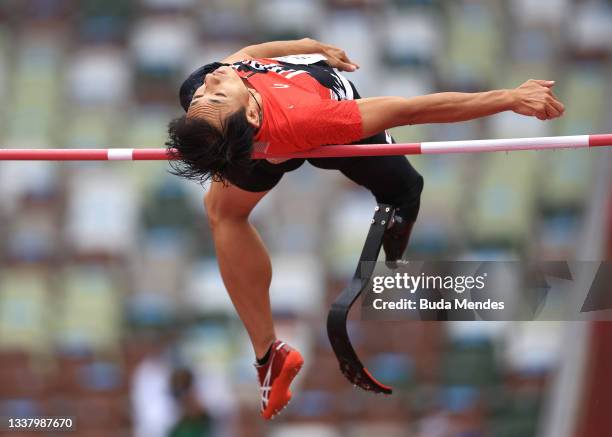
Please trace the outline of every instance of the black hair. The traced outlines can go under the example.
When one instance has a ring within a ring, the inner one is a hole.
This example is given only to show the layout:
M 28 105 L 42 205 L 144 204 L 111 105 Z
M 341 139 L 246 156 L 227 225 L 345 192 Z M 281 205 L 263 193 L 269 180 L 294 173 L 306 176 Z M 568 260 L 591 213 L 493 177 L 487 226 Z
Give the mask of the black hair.
M 166 143 L 168 151 L 175 149 L 179 155 L 179 160 L 170 160 L 171 174 L 195 181 L 201 184 L 212 181 L 225 183 L 229 182 L 228 176 L 230 171 L 242 170 L 247 171 L 254 162 L 251 158 L 253 147 L 253 138 L 257 129 L 247 121 L 246 110 L 243 108 L 227 117 L 223 122 L 220 129 L 216 127 L 207 120 L 193 117 L 182 116 L 171 121 L 168 128 L 169 138 Z

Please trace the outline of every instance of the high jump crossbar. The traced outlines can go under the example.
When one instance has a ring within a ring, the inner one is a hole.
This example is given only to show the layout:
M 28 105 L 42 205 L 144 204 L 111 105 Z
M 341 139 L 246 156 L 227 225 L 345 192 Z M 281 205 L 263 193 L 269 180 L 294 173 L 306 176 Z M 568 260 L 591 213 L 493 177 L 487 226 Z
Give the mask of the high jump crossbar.
M 599 134 L 595 135 L 585 135 L 486 140 L 430 142 L 395 144 L 376 144 L 323 146 L 311 150 L 295 152 L 289 154 L 265 152 L 265 145 L 257 144 L 252 159 L 328 158 L 338 157 L 412 155 L 495 152 L 533 150 L 577 149 L 612 146 L 612 134 Z M 59 149 L 55 148 L 33 149 L 0 149 L 0 161 L 143 161 L 176 160 L 181 159 L 177 151 L 160 148 L 123 148 L 101 149 Z

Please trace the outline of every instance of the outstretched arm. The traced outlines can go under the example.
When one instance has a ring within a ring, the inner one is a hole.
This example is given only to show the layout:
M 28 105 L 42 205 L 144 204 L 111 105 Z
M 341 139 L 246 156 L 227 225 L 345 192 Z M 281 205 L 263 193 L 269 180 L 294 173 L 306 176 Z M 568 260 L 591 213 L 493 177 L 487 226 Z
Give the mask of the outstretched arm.
M 353 71 L 359 67 L 357 64 L 351 61 L 343 50 L 337 47 L 331 45 L 325 44 L 310 38 L 304 38 L 299 40 L 281 41 L 277 41 L 248 46 L 244 48 L 223 60 L 226 64 L 246 59 L 267 58 L 292 55 L 320 53 L 327 58 L 330 65 L 343 71 Z
M 478 93 L 440 93 L 410 98 L 394 97 L 383 97 L 369 98 L 357 100 L 362 117 L 364 138 L 389 128 L 414 124 L 462 122 L 507 111 L 513 111 L 521 115 L 534 116 L 541 120 L 550 120 L 561 116 L 565 111 L 564 105 L 551 93 L 555 82 L 538 80 L 529 80 L 518 88 L 509 90 L 500 90 Z

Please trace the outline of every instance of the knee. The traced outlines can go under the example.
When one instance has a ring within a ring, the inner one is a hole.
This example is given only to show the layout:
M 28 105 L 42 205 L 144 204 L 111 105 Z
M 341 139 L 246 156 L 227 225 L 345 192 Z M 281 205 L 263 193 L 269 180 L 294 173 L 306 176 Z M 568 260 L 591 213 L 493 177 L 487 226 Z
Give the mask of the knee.
M 221 209 L 219 203 L 214 195 L 209 191 L 204 198 L 204 203 L 207 216 L 208 223 L 210 228 L 213 233 L 222 219 Z
M 413 190 L 414 190 L 414 195 L 420 197 L 424 188 L 424 179 L 421 174 L 417 173 L 415 178 L 415 182 Z
M 401 183 L 397 190 L 392 203 L 396 205 L 404 205 L 414 203 L 419 201 L 424 188 L 424 179 L 421 174 L 413 170 L 413 173 Z
M 243 214 L 235 208 L 233 209 L 224 205 L 225 202 L 221 202 L 218 196 L 209 191 L 204 198 L 204 204 L 207 216 L 209 226 L 212 232 L 218 229 L 219 225 L 228 221 L 244 221 L 248 220 L 248 214 Z
M 420 209 L 421 197 L 424 187 L 424 178 L 419 173 L 415 172 L 411 178 L 410 183 L 406 183 L 391 203 L 396 207 L 396 214 L 402 216 L 406 221 L 413 222 L 417 219 Z

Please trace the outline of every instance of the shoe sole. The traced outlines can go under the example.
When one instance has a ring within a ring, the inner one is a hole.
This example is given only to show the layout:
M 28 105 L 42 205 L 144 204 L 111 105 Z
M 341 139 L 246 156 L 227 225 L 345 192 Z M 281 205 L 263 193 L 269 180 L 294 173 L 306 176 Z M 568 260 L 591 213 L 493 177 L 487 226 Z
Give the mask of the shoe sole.
M 275 415 L 285 408 L 291 399 L 292 394 L 289 388 L 293 380 L 297 375 L 301 369 L 304 361 L 301 355 L 298 351 L 291 351 L 287 357 L 280 373 L 272 385 L 270 393 L 270 397 L 267 408 L 261 413 L 264 418 L 268 420 L 273 419 Z

